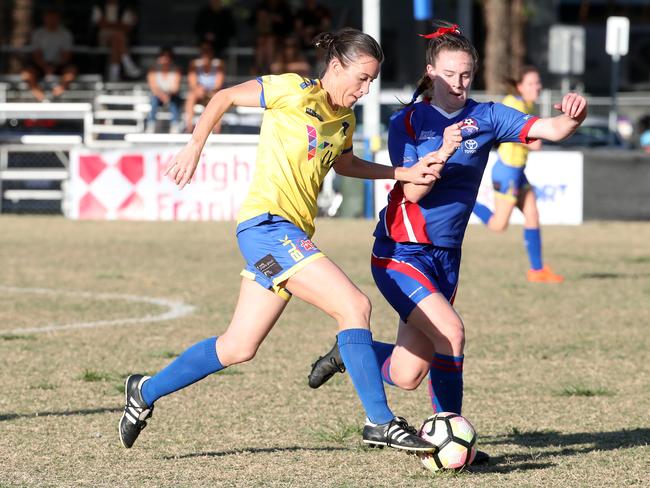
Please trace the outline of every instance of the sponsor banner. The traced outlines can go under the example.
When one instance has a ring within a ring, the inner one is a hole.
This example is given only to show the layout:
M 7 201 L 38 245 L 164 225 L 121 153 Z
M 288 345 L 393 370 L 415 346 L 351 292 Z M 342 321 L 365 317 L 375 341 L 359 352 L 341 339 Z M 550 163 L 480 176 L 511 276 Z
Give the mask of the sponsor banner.
M 256 145 L 239 144 L 235 145 L 209 145 L 204 149 L 192 181 L 180 192 L 176 186 L 164 173 L 166 166 L 182 147 L 173 147 L 102 150 L 81 149 L 72 151 L 70 155 L 70 178 L 66 190 L 66 215 L 73 219 L 113 220 L 117 219 L 136 220 L 234 220 L 247 192 L 255 168 Z
M 535 189 L 540 216 L 540 220 L 543 225 L 574 225 L 581 224 L 583 219 L 583 156 L 582 152 L 564 151 L 530 151 L 528 158 L 528 163 L 525 171 L 528 179 Z M 494 195 L 491 179 L 492 166 L 496 160 L 496 152 L 491 152 L 478 194 L 477 200 L 492 209 L 494 208 Z M 375 216 L 386 206 L 388 194 L 395 182 L 391 180 L 375 180 Z M 377 153 L 376 162 L 384 164 L 390 164 L 388 151 L 381 151 Z M 514 210 L 510 222 L 514 224 L 523 224 L 524 220 L 521 212 Z M 469 223 L 481 223 L 478 218 L 472 215 Z

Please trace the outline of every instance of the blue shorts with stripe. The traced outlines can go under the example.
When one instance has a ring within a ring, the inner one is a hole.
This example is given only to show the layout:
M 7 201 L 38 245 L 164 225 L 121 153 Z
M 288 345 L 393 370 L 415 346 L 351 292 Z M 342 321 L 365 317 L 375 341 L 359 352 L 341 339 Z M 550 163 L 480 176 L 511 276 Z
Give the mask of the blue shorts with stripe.
M 407 243 L 398 243 L 388 238 L 379 238 L 375 241 L 371 263 L 372 274 L 378 288 L 389 303 L 398 313 L 401 319 L 406 322 L 410 314 L 421 300 L 434 293 L 441 293 L 452 305 L 458 284 L 461 255 L 461 250 L 457 248 L 446 248 L 434 246 L 429 244 Z
M 493 187 L 496 196 L 503 197 L 516 201 L 518 198 L 521 190 L 525 188 L 530 188 L 530 184 L 524 172 L 525 167 L 515 167 L 504 164 L 501 159 L 497 159 L 492 169 L 492 179 Z
M 236 231 L 239 248 L 246 262 L 246 266 L 241 275 L 255 281 L 288 300 L 292 294 L 283 285 L 288 279 L 310 262 L 324 255 L 313 243 L 304 231 L 282 217 L 270 214 L 264 214 L 240 223 Z

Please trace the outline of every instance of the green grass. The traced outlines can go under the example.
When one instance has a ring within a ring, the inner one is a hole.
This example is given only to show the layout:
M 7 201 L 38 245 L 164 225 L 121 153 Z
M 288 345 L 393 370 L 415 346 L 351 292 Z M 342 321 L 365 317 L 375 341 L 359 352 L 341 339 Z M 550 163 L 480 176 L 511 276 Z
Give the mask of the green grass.
M 592 388 L 581 385 L 574 385 L 564 388 L 560 393 L 561 396 L 587 397 L 604 396 L 613 396 L 615 393 L 609 389 L 597 387 L 596 388 Z
M 0 334 L 0 340 L 7 341 L 29 341 L 34 340 L 37 338 L 36 337 L 32 335 L 14 334 Z
M 312 429 L 311 433 L 313 436 L 321 441 L 329 443 L 342 444 L 346 443 L 351 440 L 358 441 L 363 430 L 363 426 L 360 423 L 350 424 L 340 420 L 338 423 L 329 427 L 323 427 Z
M 114 375 L 111 373 L 85 369 L 79 376 L 79 380 L 86 382 L 96 382 L 109 381 L 114 379 Z
M 71 222 L 61 218 L 0 216 L 2 269 L 0 286 L 158 297 L 195 305 L 194 315 L 167 322 L 40 333 L 17 331 L 45 325 L 120 319 L 162 313 L 156 305 L 118 300 L 89 299 L 71 293 L 43 295 L 0 291 L 0 486 L 187 487 L 455 487 L 650 487 L 649 445 L 650 365 L 648 361 L 650 312 L 650 223 L 590 223 L 577 227 L 544 227 L 544 259 L 567 279 L 559 287 L 525 282 L 526 258 L 519 226 L 497 236 L 478 226 L 468 228 L 456 306 L 466 326 L 464 414 L 478 430 L 480 448 L 490 453 L 494 462 L 459 473 L 434 474 L 424 470 L 418 458 L 388 449 L 370 450 L 361 447 L 360 434 L 365 416 L 347 375 L 338 375 L 317 391 L 305 384 L 311 362 L 331 348 L 337 330 L 333 319 L 294 298 L 251 363 L 236 366 L 158 401 L 154 415 L 132 450 L 121 448 L 116 431 L 124 400 L 124 379 L 128 374 L 157 372 L 193 343 L 225 332 L 237 298 L 242 264 L 235 241 L 233 223 Z M 397 318 L 373 284 L 368 265 L 374 222 L 343 220 L 319 222 L 314 240 L 373 301 L 372 326 L 376 340 L 394 341 Z M 425 384 L 415 391 L 386 390 L 392 409 L 417 425 L 432 413 Z

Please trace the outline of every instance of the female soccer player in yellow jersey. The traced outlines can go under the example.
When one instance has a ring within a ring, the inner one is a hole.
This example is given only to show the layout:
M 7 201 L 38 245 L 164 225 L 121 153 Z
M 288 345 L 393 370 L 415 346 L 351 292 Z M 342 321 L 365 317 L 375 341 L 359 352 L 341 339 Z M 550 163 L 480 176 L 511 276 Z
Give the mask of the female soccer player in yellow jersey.
M 128 377 L 125 385 L 126 405 L 118 427 L 123 447 L 131 447 L 151 415 L 156 400 L 231 365 L 251 360 L 293 295 L 321 309 L 337 321 L 339 329 L 337 338 L 342 359 L 367 415 L 362 441 L 370 445 L 389 446 L 410 451 L 433 451 L 435 447 L 417 436 L 415 431 L 402 417 L 396 417 L 388 407 L 369 327 L 371 305 L 368 299 L 331 260 L 326 257 L 311 240 L 317 208 L 316 201 L 320 185 L 328 170 L 333 167 L 338 174 L 361 178 L 388 178 L 426 186 L 436 179 L 443 160 L 435 151 L 410 168 L 395 168 L 366 162 L 353 155 L 351 143 L 356 121 L 351 107 L 369 91 L 370 85 L 378 75 L 383 56 L 380 46 L 373 38 L 357 30 L 347 28 L 337 32 L 321 34 L 315 41 L 316 47 L 324 50 L 326 67 L 321 79 L 307 79 L 295 74 L 265 76 L 217 92 L 206 107 L 189 142 L 170 163 L 166 173 L 182 188 L 191 180 L 205 142 L 213 127 L 231 106 L 261 106 L 265 109 L 260 135 L 255 174 L 238 219 L 237 240 L 246 262 L 237 305 L 230 323 L 222 336 L 209 338 L 190 347 L 165 368 L 151 377 L 135 374 Z M 443 147 L 450 155 L 454 148 Z
M 539 216 L 535 192 L 528 181 L 524 172 L 529 150 L 537 150 L 541 148 L 541 139 L 529 143 L 507 142 L 500 145 L 498 149 L 498 159 L 492 168 L 492 179 L 495 197 L 495 206 L 494 213 L 486 206 L 477 202 L 472 210 L 491 231 L 502 232 L 506 230 L 512 213 L 515 207 L 519 208 L 524 216 L 524 240 L 531 268 L 527 271 L 527 279 L 532 282 L 561 283 L 564 277 L 553 272 L 549 266 L 543 264 Z M 523 66 L 515 79 L 507 79 L 510 93 L 503 100 L 502 104 L 527 114 L 533 114 L 534 104 L 539 97 L 542 86 L 538 70 L 532 66 Z

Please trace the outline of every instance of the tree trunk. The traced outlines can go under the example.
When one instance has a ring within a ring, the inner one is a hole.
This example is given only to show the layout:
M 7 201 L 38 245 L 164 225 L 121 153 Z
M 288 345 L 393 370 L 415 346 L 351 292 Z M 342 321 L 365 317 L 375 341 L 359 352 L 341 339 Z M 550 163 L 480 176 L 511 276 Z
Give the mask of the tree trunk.
M 509 1 L 505 0 L 484 0 L 484 15 L 486 26 L 485 65 L 484 75 L 486 87 L 486 91 L 491 94 L 498 94 L 503 93 L 503 78 L 510 75 L 510 58 L 509 54 L 510 36 L 510 16 Z
M 524 0 L 512 0 L 510 16 L 511 21 L 510 38 L 510 73 L 511 77 L 516 77 L 519 73 L 523 65 L 526 51 L 526 40 L 524 35 L 524 31 L 526 22 L 526 16 Z

